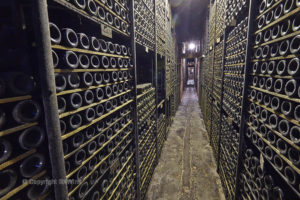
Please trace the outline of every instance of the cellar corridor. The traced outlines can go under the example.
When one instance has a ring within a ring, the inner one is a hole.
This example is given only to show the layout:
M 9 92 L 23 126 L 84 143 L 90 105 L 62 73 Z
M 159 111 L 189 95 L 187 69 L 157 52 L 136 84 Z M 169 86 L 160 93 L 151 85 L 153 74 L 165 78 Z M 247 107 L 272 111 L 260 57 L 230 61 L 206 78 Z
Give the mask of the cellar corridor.
M 179 107 L 172 125 L 168 134 L 167 140 L 165 142 L 159 162 L 154 172 L 154 174 L 147 193 L 147 200 L 220 200 L 225 199 L 223 194 L 219 177 L 216 171 L 216 166 L 213 159 L 213 154 L 204 125 L 199 107 L 197 95 L 195 89 L 191 87 L 187 87 L 184 93 L 181 105 Z

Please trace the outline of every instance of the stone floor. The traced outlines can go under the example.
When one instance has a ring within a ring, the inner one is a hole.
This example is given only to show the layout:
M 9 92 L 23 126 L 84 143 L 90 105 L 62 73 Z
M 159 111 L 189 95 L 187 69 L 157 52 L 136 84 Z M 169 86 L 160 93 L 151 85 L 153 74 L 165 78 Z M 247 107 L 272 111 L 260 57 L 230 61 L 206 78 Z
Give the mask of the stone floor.
M 202 118 L 197 96 L 194 88 L 188 87 L 185 92 L 180 106 L 177 112 L 173 123 L 168 134 L 168 138 L 165 142 L 159 162 L 155 170 L 146 198 L 148 200 L 221 200 L 225 199 L 223 194 L 219 177 L 216 171 L 216 166 L 214 162 L 212 150 L 209 144 L 208 138 Z

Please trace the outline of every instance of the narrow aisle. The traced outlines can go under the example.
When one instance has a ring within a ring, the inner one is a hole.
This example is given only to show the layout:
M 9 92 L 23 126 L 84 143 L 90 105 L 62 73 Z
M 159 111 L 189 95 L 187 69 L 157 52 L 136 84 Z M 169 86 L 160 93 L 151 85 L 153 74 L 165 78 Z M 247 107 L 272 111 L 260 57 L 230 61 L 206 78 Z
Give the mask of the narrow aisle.
M 212 150 L 209 144 L 208 138 L 201 115 L 201 112 L 199 108 L 198 99 L 194 88 L 187 88 L 184 94 L 182 102 L 177 112 L 169 133 L 168 138 L 165 142 L 159 162 L 155 170 L 147 195 L 146 199 L 151 200 L 221 200 L 225 199 L 223 194 L 219 177 L 216 171 L 216 166 L 214 162 Z

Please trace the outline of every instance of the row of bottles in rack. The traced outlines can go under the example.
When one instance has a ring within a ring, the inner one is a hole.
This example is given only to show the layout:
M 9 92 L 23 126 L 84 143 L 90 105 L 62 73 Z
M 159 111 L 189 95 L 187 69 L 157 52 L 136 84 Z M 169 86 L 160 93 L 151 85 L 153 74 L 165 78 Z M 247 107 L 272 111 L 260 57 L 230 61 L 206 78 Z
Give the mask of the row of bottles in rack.
M 120 0 L 116 1 L 112 0 L 74 0 L 66 4 L 72 4 L 77 9 L 85 15 L 97 21 L 100 21 L 100 23 L 106 24 L 115 29 L 126 35 L 130 35 L 130 29 L 129 31 L 131 20 L 130 22 L 129 1 L 125 0 Z M 53 0 L 56 1 L 62 1 L 60 0 Z
M 139 140 L 138 141 L 139 149 L 140 177 L 141 175 L 140 184 L 141 195 L 143 199 L 144 198 L 152 176 L 154 170 L 156 158 L 157 151 L 156 144 L 157 137 L 156 136 L 156 122 L 155 115 L 156 117 L 155 88 L 149 83 L 137 85 L 138 94 L 137 98 L 138 114 L 138 136 Z
M 77 180 L 77 182 L 68 184 L 68 194 L 71 199 L 100 199 L 134 197 L 135 171 L 133 139 L 134 128 L 132 119 L 133 83 L 133 66 L 130 47 L 100 38 L 83 33 L 79 33 L 70 28 L 61 28 L 50 22 L 50 28 L 54 68 L 60 122 L 67 180 Z M 132 186 L 127 188 L 127 184 Z
M 289 0 L 285 1 L 268 1 L 259 2 L 254 12 L 258 15 L 254 17 L 253 57 L 250 66 L 250 78 L 248 90 L 248 99 L 246 128 L 244 133 L 247 146 L 242 156 L 242 162 L 243 168 L 240 180 L 243 185 L 241 191 L 241 195 L 247 195 L 251 197 L 259 197 L 273 199 L 298 199 L 300 196 L 299 179 L 300 169 L 299 171 L 300 151 L 299 144 L 300 126 L 298 118 L 299 112 L 298 80 L 299 72 L 299 60 L 298 56 L 300 48 L 299 43 L 300 39 L 299 32 L 299 8 L 300 4 L 296 1 Z
M 156 89 L 150 84 L 138 85 L 137 108 L 137 122 L 134 118 L 135 80 L 135 69 L 131 41 L 130 1 L 124 0 L 47 0 L 48 19 L 50 38 L 44 38 L 51 46 L 50 56 L 53 66 L 50 76 L 54 78 L 54 93 L 56 102 L 53 104 L 58 115 L 55 120 L 60 127 L 60 135 L 55 142 L 61 143 L 63 148 L 61 154 L 56 156 L 63 158 L 65 169 L 56 169 L 56 158 L 51 157 L 49 149 L 53 141 L 46 125 L 47 115 L 43 109 L 47 107 L 42 96 L 39 70 L 43 67 L 38 59 L 37 52 L 41 47 L 36 44 L 34 33 L 34 26 L 26 10 L 23 28 L 11 27 L 11 19 L 4 20 L 0 25 L 0 40 L 8 44 L 6 49 L 0 48 L 4 56 L 0 58 L 1 69 L 0 80 L 0 177 L 3 181 L 0 190 L 0 199 L 53 199 L 55 195 L 54 190 L 58 186 L 49 184 L 35 185 L 25 181 L 30 179 L 47 182 L 53 180 L 52 173 L 56 170 L 65 170 L 66 176 L 61 178 L 67 183 L 67 195 L 70 200 L 79 199 L 135 199 L 139 189 L 144 199 L 157 161 L 157 131 L 161 133 L 159 140 L 160 148 L 163 144 L 167 117 L 161 113 L 158 131 L 156 119 Z M 141 44 L 153 50 L 155 46 L 154 19 L 154 4 L 152 0 L 135 1 L 136 42 Z M 137 188 L 137 179 L 136 174 L 138 166 L 141 173 L 139 188 Z M 103 27 L 109 27 L 113 33 L 109 36 L 102 32 Z M 135 133 L 135 123 L 137 123 L 138 143 L 136 148 Z M 136 165 L 137 152 L 140 165 Z M 29 9 L 27 4 L 23 10 Z
M 35 58 L 35 49 L 31 46 L 32 40 L 28 37 L 29 33 L 27 29 L 20 29 L 17 22 L 11 19 L 10 15 L 14 13 L 14 7 L 10 1 L 5 4 L 0 6 L 0 12 L 5 14 L 1 17 L 0 30 L 0 39 L 1 43 L 0 48 L 1 55 L 0 62 L 1 67 L 0 72 L 0 177 L 1 181 L 0 194 L 0 199 L 30 199 L 45 198 L 52 195 L 52 186 L 44 184 L 36 185 L 27 183 L 26 180 L 41 180 L 40 182 L 51 179 L 51 170 L 47 167 L 50 166 L 48 149 L 44 147 L 48 144 L 44 115 L 43 102 L 41 96 L 40 80 L 38 74 L 38 64 Z M 23 19 L 24 26 L 28 25 L 28 19 Z

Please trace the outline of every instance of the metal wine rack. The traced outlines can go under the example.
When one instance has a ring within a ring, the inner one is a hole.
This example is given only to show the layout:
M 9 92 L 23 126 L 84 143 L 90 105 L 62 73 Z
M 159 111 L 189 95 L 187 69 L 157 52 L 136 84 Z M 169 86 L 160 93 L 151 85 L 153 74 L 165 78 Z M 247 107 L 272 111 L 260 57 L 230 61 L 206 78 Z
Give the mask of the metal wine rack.
M 216 0 L 216 7 L 217 5 L 216 11 L 217 9 L 216 18 L 216 33 L 215 38 L 217 39 L 222 37 L 224 33 L 226 26 L 226 12 L 227 0 Z
M 0 10 L 4 17 L 0 23 L 1 52 L 0 89 L 0 177 L 4 180 L 0 190 L 0 199 L 106 199 L 144 199 L 163 145 L 170 123 L 179 103 L 179 77 L 176 53 L 176 44 L 171 19 L 171 8 L 169 2 L 146 0 L 135 1 L 124 0 L 34 0 L 27 3 L 21 0 L 0 2 Z M 168 62 L 168 73 L 163 67 L 161 81 L 165 82 L 165 74 L 168 74 L 168 99 L 166 99 L 165 83 L 161 87 L 162 99 L 157 103 L 158 87 L 156 82 L 146 91 L 138 86 L 137 55 L 143 58 L 153 56 L 153 80 L 157 80 L 157 34 L 166 42 L 159 46 L 163 49 L 169 49 L 168 53 L 162 52 L 162 62 Z M 145 48 L 146 55 L 137 54 L 136 43 Z M 161 30 L 156 26 L 155 21 L 159 21 Z M 158 106 L 162 117 L 158 120 Z
M 253 49 L 253 56 L 251 63 L 248 99 L 247 118 L 245 133 L 246 142 L 250 145 L 245 152 L 246 156 L 244 164 L 245 170 L 249 169 L 248 162 L 250 151 L 260 160 L 259 165 L 263 171 L 269 172 L 258 177 L 265 180 L 264 184 L 259 188 L 253 187 L 252 182 L 260 181 L 247 178 L 243 181 L 250 187 L 241 191 L 241 195 L 256 196 L 259 194 L 275 198 L 296 199 L 300 199 L 299 180 L 300 171 L 299 164 L 299 157 L 300 153 L 298 131 L 300 125 L 298 121 L 298 111 L 299 97 L 297 93 L 298 89 L 299 53 L 299 3 L 296 1 L 262 1 L 256 4 L 255 11 L 256 15 L 255 17 Z M 273 185 L 267 185 L 266 178 L 274 182 Z M 250 174 L 252 171 L 252 166 L 250 166 Z
M 158 151 L 157 156 L 159 157 L 161 153 L 164 141 L 166 136 L 165 137 L 165 132 L 166 118 L 164 114 L 161 114 L 158 119 L 158 135 L 157 139 L 158 145 Z
M 49 0 L 49 9 L 50 31 L 52 54 L 55 59 L 54 66 L 57 100 L 63 147 L 67 181 L 77 180 L 76 184 L 68 184 L 68 195 L 70 199 L 89 199 L 93 198 L 106 199 L 113 199 L 122 193 L 125 189 L 120 186 L 122 182 L 134 179 L 134 158 L 132 109 L 133 97 L 132 91 L 133 87 L 133 64 L 131 58 L 131 48 L 130 48 L 128 7 L 127 2 L 111 4 L 108 0 L 105 5 L 99 1 L 92 1 L 84 8 L 76 2 L 69 5 L 65 2 L 53 3 Z M 88 31 L 88 28 L 96 23 L 86 16 L 95 17 L 91 7 L 94 3 L 99 16 L 101 20 L 102 8 L 105 12 L 105 21 L 112 26 L 110 31 L 115 31 L 110 35 L 104 35 L 101 25 L 102 34 Z M 80 12 L 87 20 L 82 19 L 80 27 L 73 21 L 60 21 L 59 15 L 70 19 L 77 15 L 77 9 L 83 10 L 87 9 L 88 13 Z M 117 19 L 123 24 L 127 24 L 126 29 L 122 29 L 123 35 L 119 30 Z M 122 34 L 126 40 L 121 41 L 115 35 Z M 109 20 L 112 14 L 114 23 Z M 56 10 L 59 5 L 62 10 Z M 60 12 L 65 9 L 64 15 Z M 65 11 L 70 11 L 67 16 Z M 131 196 L 136 195 L 131 192 Z
M 227 6 L 226 10 L 227 14 L 226 21 L 226 25 L 229 26 L 233 24 L 235 24 L 236 20 L 242 12 L 241 12 L 245 7 L 249 5 L 249 4 L 250 3 L 245 0 L 227 0 Z
M 154 51 L 155 47 L 155 19 L 154 8 L 154 4 L 153 0 L 139 0 L 141 1 L 136 1 L 134 2 L 135 24 L 135 39 L 137 43 L 142 45 L 148 48 L 153 51 Z
M 216 8 L 216 3 L 212 4 L 214 5 L 211 5 L 209 21 L 209 50 L 212 50 L 213 48 L 214 42 L 215 44 L 216 30 L 216 15 L 217 11 L 216 13 L 217 6 Z
M 156 111 L 155 100 L 155 88 L 152 87 L 151 84 L 143 84 L 137 86 L 138 90 L 138 98 L 137 96 L 138 104 L 138 126 L 139 144 L 139 148 L 140 174 L 141 178 L 140 181 L 140 185 L 141 197 L 143 198 L 146 194 L 147 189 L 151 179 L 154 168 L 156 157 L 157 152 L 156 151 L 157 139 L 158 139 L 155 133 L 156 129 L 155 115 Z
M 225 194 L 227 199 L 299 199 L 299 140 L 298 105 L 298 87 L 299 63 L 298 59 L 299 49 L 299 8 L 300 4 L 296 1 L 274 1 L 270 0 L 254 1 L 232 1 L 228 0 L 226 10 L 226 23 L 224 45 L 225 50 L 223 58 L 222 87 L 221 101 L 222 111 L 217 111 L 215 103 L 209 104 L 213 108 L 206 108 L 210 97 L 206 84 L 212 79 L 213 95 L 216 90 L 219 71 L 216 66 L 218 50 L 221 45 L 222 38 L 218 38 L 211 27 L 214 19 L 214 5 L 211 6 L 210 27 L 210 38 L 209 45 L 215 56 L 214 60 L 213 77 L 206 71 L 211 65 L 207 58 L 210 54 L 202 58 L 203 68 L 201 72 L 202 80 L 200 94 L 200 103 L 207 130 L 214 135 L 215 122 L 209 123 L 207 116 L 213 115 L 212 119 L 217 120 L 217 113 L 221 114 L 221 129 L 219 133 L 218 168 Z M 216 149 L 214 139 L 210 136 L 213 149 Z M 219 99 L 214 95 L 214 102 Z M 215 44 L 211 44 L 213 37 Z M 218 24 L 215 29 L 218 33 Z
M 242 99 L 244 83 L 245 56 L 247 40 L 247 32 L 248 16 L 239 23 L 238 27 L 242 27 L 239 29 L 235 28 L 228 34 L 228 38 L 226 41 L 226 53 L 224 69 L 224 91 L 223 108 L 226 113 L 228 117 L 232 118 L 234 123 L 238 126 L 240 126 L 241 114 Z
M 30 28 L 22 29 L 22 27 L 32 27 L 35 20 L 30 17 L 22 20 L 13 18 L 19 15 L 25 10 L 30 13 L 33 9 L 27 9 L 27 6 L 20 2 L 0 2 L 0 12 L 8 14 L 1 17 L 0 28 L 0 49 L 1 55 L 0 62 L 1 66 L 0 75 L 0 144 L 1 148 L 0 152 L 0 176 L 1 180 L 0 199 L 45 199 L 53 195 L 53 188 L 44 182 L 52 180 L 51 165 L 48 146 L 51 139 L 55 137 L 47 127 L 47 121 L 46 110 L 43 105 L 44 103 L 43 83 L 38 61 L 35 58 L 37 48 L 30 44 L 38 42 L 31 36 Z M 41 182 L 39 186 L 29 183 L 34 183 Z
M 224 47 L 224 43 L 223 41 L 219 41 L 221 42 L 216 46 L 214 58 L 214 77 L 213 94 L 214 98 L 217 103 L 218 106 L 220 106 L 222 93 L 222 70 Z
M 225 196 L 229 199 L 234 199 L 236 189 L 236 174 L 238 159 L 239 142 L 240 136 L 239 138 L 239 133 L 235 128 L 231 121 L 228 121 L 228 117 L 227 119 L 223 114 L 221 124 L 220 144 L 219 149 L 220 147 L 219 154 L 219 172 L 221 180 L 223 184 L 223 188 L 225 185 Z
M 165 45 L 166 39 L 166 17 L 166 1 L 156 1 L 156 35 L 157 35 L 156 39 L 157 49 L 157 53 L 161 55 L 165 55 L 165 54 L 166 48 L 165 50 L 166 44 Z

